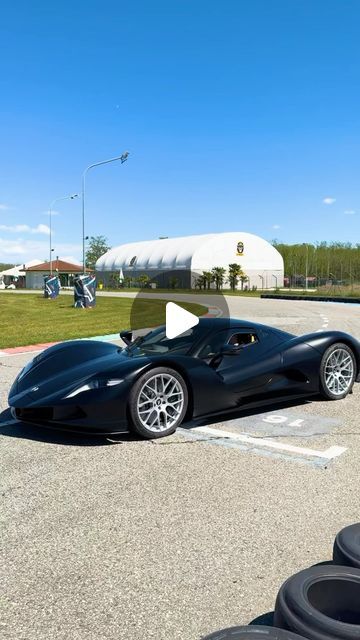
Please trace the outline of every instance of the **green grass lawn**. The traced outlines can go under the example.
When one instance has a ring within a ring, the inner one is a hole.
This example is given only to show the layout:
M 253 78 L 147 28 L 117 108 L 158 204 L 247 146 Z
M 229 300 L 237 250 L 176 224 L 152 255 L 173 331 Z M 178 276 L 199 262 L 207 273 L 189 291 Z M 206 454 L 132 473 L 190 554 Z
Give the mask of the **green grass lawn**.
M 360 285 L 355 284 L 351 287 L 347 286 L 335 286 L 331 287 L 327 286 L 322 286 L 315 289 L 294 289 L 296 288 L 290 290 L 284 289 L 276 291 L 265 291 L 262 293 L 277 293 L 283 295 L 315 296 L 317 297 L 321 296 L 334 298 L 341 297 L 360 297 Z
M 114 298 L 98 297 L 96 307 L 87 309 L 76 309 L 72 307 L 73 301 L 70 296 L 60 296 L 55 300 L 46 299 L 40 294 L 19 295 L 0 292 L 0 349 L 4 348 L 57 341 L 115 333 L 132 326 L 133 329 L 156 326 L 165 322 L 165 310 L 166 300 L 155 299 L 151 300 L 138 299 L 136 303 L 136 327 L 131 316 L 131 309 L 135 299 L 127 298 Z M 200 316 L 207 312 L 207 308 L 198 304 L 180 302 L 181 306 L 193 313 Z

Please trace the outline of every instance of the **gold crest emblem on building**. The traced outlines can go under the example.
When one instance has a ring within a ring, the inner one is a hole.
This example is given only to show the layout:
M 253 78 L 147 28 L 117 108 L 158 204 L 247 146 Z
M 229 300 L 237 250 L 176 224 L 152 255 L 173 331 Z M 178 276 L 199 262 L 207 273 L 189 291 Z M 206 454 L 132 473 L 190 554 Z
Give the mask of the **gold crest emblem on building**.
M 241 241 L 237 243 L 237 254 L 238 256 L 242 256 L 244 252 L 244 243 Z

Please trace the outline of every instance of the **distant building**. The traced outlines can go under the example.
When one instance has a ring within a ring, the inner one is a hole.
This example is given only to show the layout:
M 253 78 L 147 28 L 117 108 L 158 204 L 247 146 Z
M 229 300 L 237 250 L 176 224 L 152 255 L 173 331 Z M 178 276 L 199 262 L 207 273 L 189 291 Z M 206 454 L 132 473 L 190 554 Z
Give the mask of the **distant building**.
M 238 263 L 248 278 L 247 286 L 261 288 L 283 287 L 284 265 L 282 256 L 269 242 L 253 234 L 237 231 L 233 232 L 160 239 L 123 244 L 112 249 L 97 260 L 96 267 L 97 276 L 107 284 L 112 274 L 122 273 L 124 278 L 129 277 L 134 279 L 144 274 L 157 281 L 157 286 L 171 287 L 170 279 L 176 276 L 179 288 L 194 288 L 197 275 L 216 267 L 222 267 L 228 270 L 229 263 Z
M 24 288 L 26 285 L 25 279 L 26 280 L 25 270 L 31 267 L 42 264 L 42 261 L 35 259 L 24 264 L 18 265 L 8 269 L 0 272 L 0 288 L 5 288 L 10 286 L 13 288 Z
M 84 272 L 82 265 L 68 262 L 60 259 L 52 260 L 52 268 L 53 274 L 57 273 L 60 278 L 61 286 L 72 286 L 73 284 L 74 276 Z M 50 262 L 45 262 L 30 267 L 25 270 L 26 276 L 26 288 L 33 289 L 43 289 L 44 285 L 44 276 L 49 275 L 50 271 Z

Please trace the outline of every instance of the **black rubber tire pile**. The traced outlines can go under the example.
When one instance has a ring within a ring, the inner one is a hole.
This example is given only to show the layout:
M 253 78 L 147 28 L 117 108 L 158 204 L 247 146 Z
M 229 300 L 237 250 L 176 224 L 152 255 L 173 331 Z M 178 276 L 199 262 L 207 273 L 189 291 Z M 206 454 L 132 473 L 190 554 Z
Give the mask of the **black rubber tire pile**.
M 333 563 L 326 563 L 308 568 L 290 577 L 281 587 L 276 599 L 273 626 L 250 625 L 224 629 L 207 636 L 202 640 L 360 640 L 360 522 L 342 529 L 336 536 L 333 549 Z

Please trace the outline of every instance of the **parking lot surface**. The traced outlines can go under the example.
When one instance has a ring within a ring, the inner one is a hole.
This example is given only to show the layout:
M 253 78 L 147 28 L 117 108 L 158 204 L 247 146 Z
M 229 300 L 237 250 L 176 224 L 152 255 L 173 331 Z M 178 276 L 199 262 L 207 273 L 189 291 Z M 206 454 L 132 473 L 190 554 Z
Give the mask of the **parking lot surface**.
M 278 588 L 291 573 L 331 557 L 333 538 L 339 529 L 359 519 L 358 471 L 360 460 L 360 436 L 359 413 L 360 385 L 355 385 L 354 393 L 343 401 L 325 402 L 320 399 L 289 405 L 281 404 L 214 420 L 184 425 L 174 436 L 154 441 L 141 441 L 128 436 L 107 439 L 68 435 L 15 423 L 7 412 L 7 393 L 12 379 L 33 354 L 0 357 L 0 424 L 2 463 L 2 555 L 1 568 L 4 596 L 1 637 L 22 640 L 104 640 L 196 640 L 218 628 L 246 623 L 273 609 Z M 297 334 L 339 328 L 360 338 L 360 307 L 353 305 L 228 297 L 231 314 L 276 326 Z

